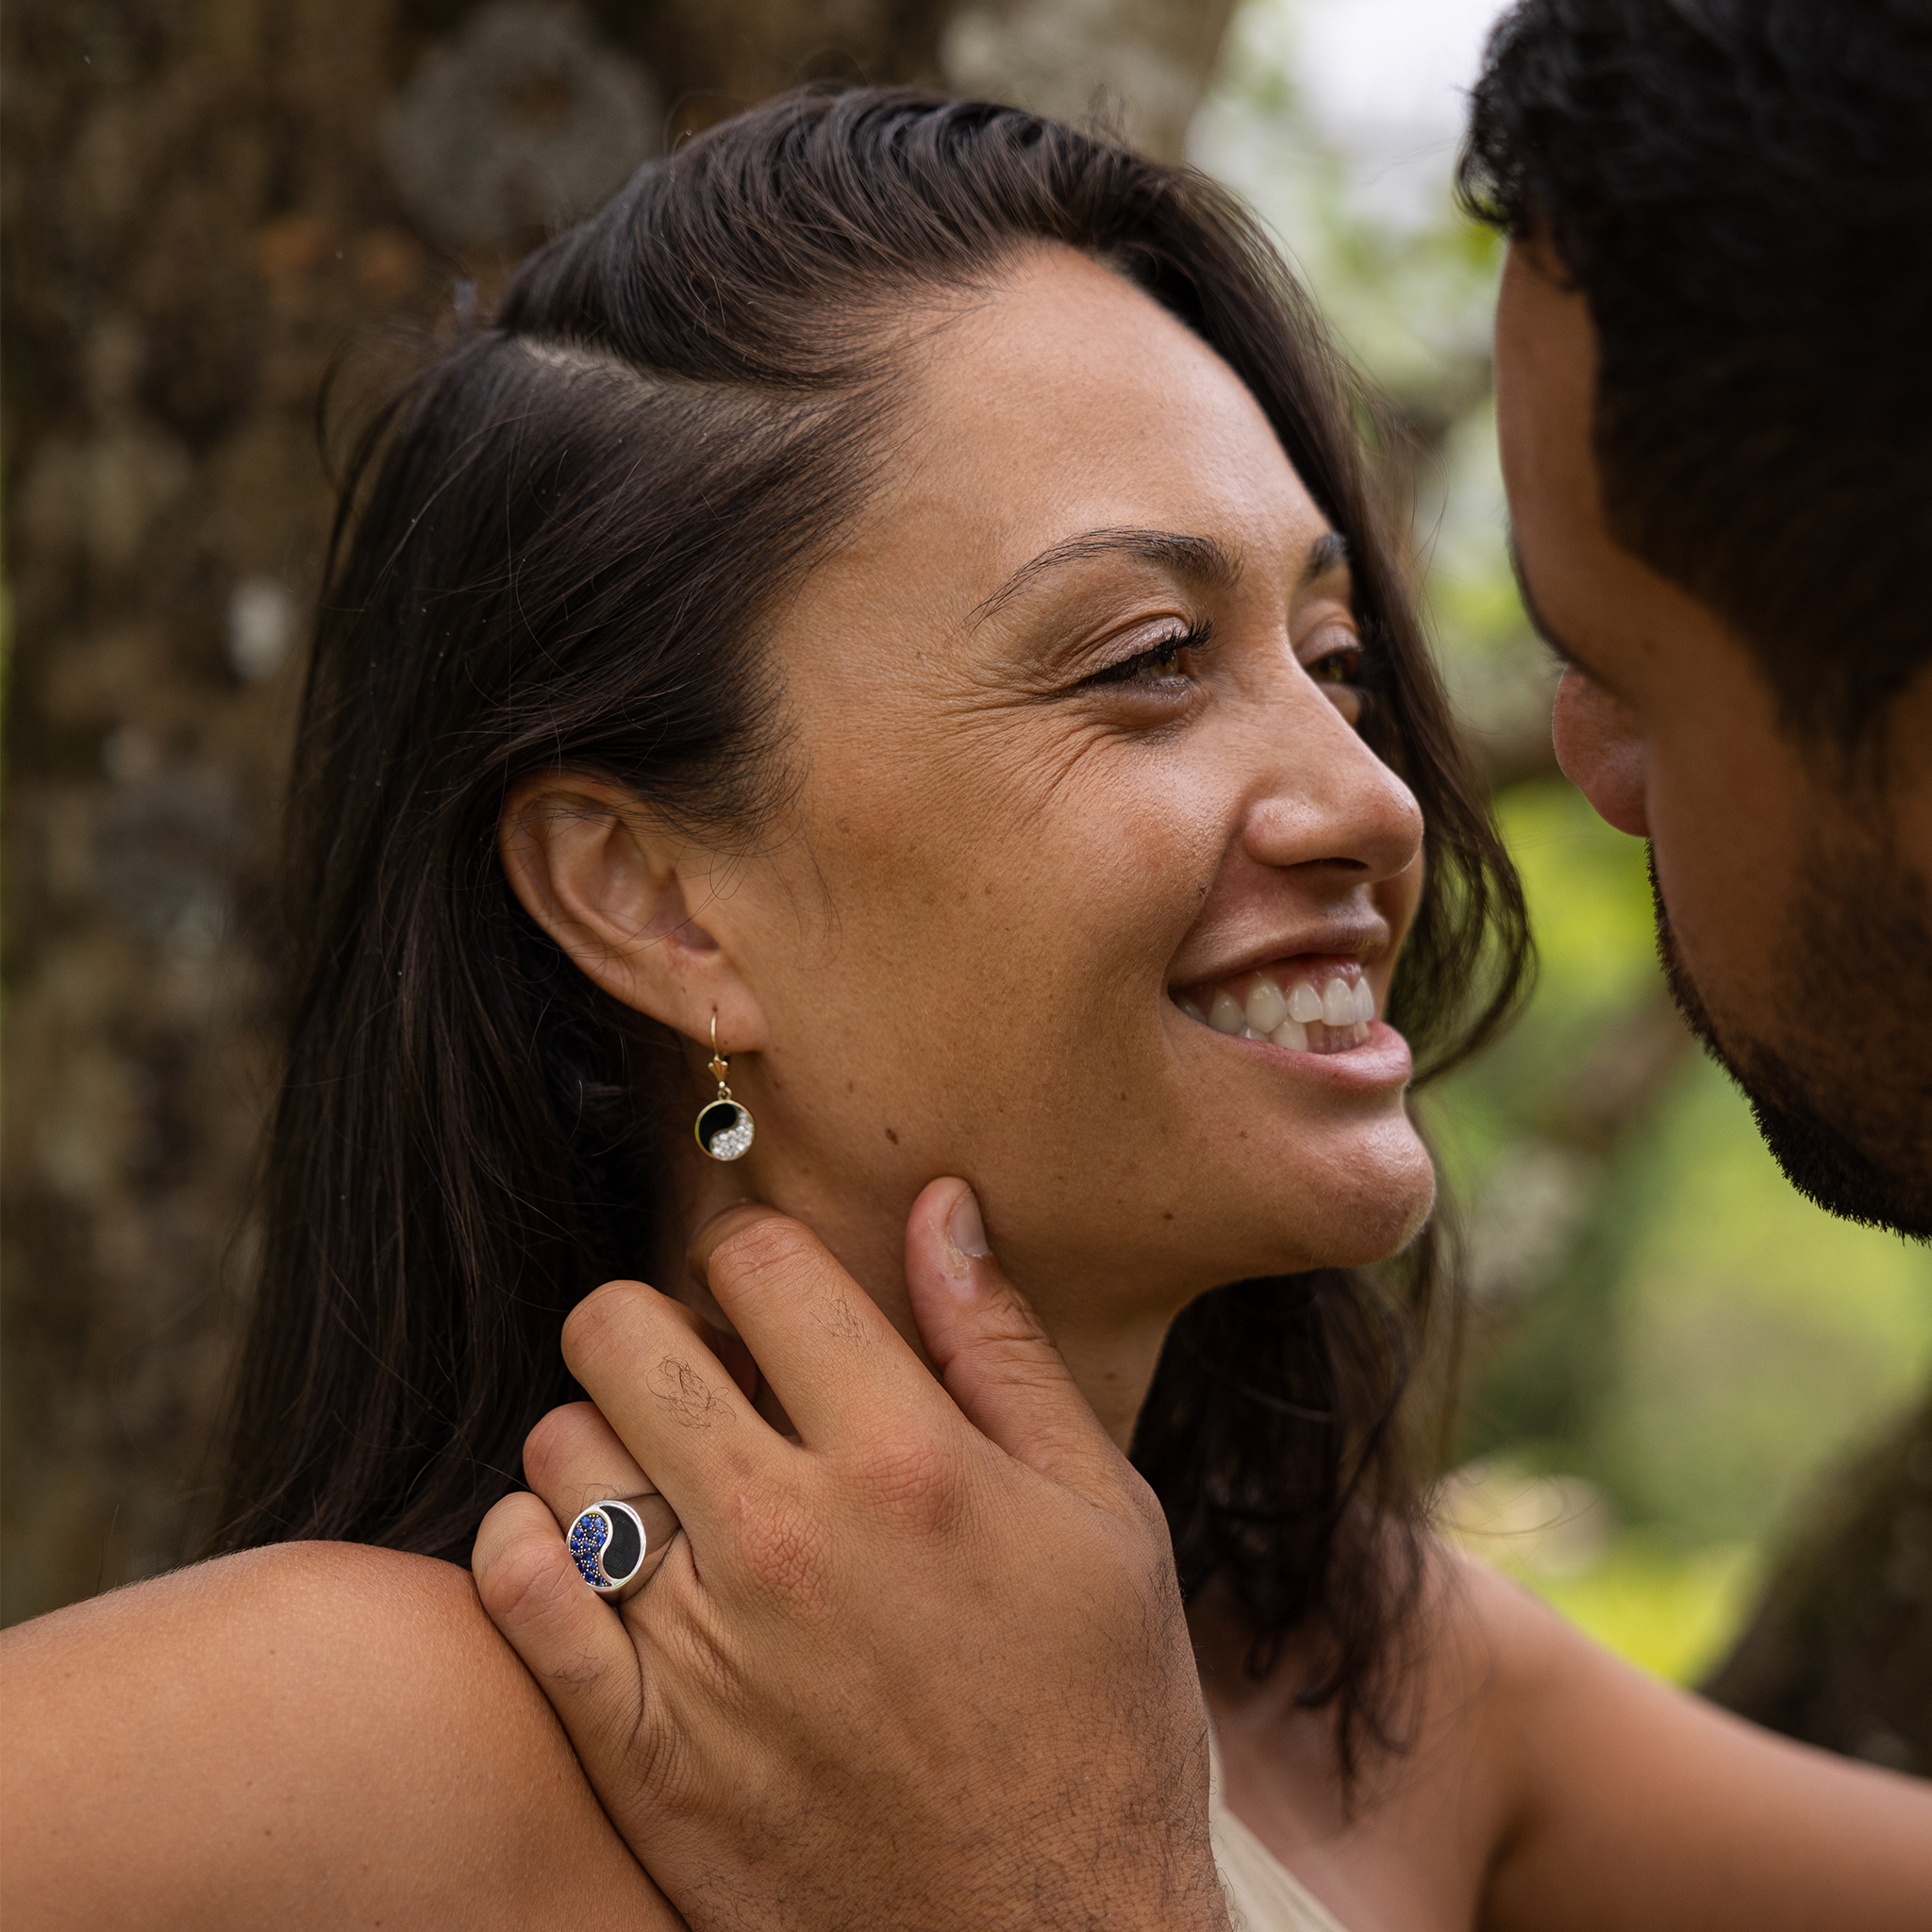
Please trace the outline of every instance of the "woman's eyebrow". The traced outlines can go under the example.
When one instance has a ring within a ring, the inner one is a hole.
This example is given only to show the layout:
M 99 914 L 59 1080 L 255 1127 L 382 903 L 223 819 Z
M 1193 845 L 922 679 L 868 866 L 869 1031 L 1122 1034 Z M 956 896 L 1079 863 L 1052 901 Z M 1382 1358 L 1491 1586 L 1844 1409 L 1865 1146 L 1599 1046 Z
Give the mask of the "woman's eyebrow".
M 1341 531 L 1327 530 L 1317 537 L 1310 546 L 1300 575 L 1298 588 L 1305 588 L 1340 568 L 1346 567 L 1350 561 L 1349 545 L 1346 538 Z
M 1181 577 L 1215 589 L 1230 589 L 1240 576 L 1240 558 L 1210 537 L 1124 526 L 1091 530 L 1061 540 L 1019 567 L 995 591 L 970 613 L 968 623 L 976 626 L 1054 570 L 1100 557 L 1117 555 L 1155 563 Z

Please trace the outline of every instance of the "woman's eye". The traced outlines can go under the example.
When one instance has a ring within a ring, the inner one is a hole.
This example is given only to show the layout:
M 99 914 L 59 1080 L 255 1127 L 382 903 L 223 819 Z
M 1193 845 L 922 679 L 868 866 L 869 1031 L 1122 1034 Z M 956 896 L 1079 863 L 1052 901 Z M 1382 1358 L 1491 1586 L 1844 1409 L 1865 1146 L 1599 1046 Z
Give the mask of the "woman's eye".
M 1359 643 L 1354 641 L 1327 651 L 1307 664 L 1308 674 L 1316 682 L 1330 685 L 1354 685 L 1360 681 L 1363 653 Z
M 1174 635 L 1082 680 L 1088 688 L 1171 682 L 1187 675 L 1189 654 L 1206 644 L 1208 633 L 1205 627 Z
M 1337 632 L 1330 646 L 1307 661 L 1306 667 L 1310 677 L 1323 689 L 1341 716 L 1352 727 L 1361 725 L 1366 699 L 1363 684 L 1365 651 L 1360 638 L 1351 630 Z

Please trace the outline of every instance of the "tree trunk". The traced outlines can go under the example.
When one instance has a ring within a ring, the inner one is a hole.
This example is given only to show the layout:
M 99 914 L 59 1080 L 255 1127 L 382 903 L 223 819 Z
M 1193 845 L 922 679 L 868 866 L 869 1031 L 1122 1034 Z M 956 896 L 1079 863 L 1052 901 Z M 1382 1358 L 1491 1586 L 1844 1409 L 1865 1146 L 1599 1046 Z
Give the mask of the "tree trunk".
M 4 1534 L 0 1621 L 12 1622 L 178 1562 L 205 1524 L 210 1422 L 252 1281 L 247 1189 L 275 1069 L 275 991 L 269 913 L 276 803 L 328 502 L 310 424 L 319 385 L 341 347 L 395 315 L 427 325 L 492 288 L 544 224 L 583 211 L 663 142 L 780 89 L 813 77 L 952 84 L 1076 112 L 1105 107 L 1149 145 L 1174 156 L 1212 62 L 1228 0 L 1022 0 L 959 8 L 943 0 L 14 0 L 4 15 L 5 507 L 14 627 L 7 722 Z
M 1925 1401 L 1897 1423 L 1876 1448 L 1827 1484 L 1807 1513 L 1803 1527 L 1776 1563 L 1757 1610 L 1731 1656 L 1702 1688 L 1714 1701 L 1770 1728 L 1836 1752 L 1932 1777 L 1932 1391 Z

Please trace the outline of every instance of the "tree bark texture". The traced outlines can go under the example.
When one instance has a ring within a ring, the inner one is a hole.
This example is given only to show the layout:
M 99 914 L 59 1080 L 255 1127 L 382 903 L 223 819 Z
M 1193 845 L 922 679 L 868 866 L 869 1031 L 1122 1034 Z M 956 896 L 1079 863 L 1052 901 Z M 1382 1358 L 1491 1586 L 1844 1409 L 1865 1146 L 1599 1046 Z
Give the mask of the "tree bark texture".
M 1741 1715 L 1797 1739 L 1898 1770 L 1932 1777 L 1932 1391 L 1924 1403 L 1898 1422 L 1874 1450 L 1828 1482 L 1774 1570 L 1757 1609 L 1733 1653 L 1703 1687 L 1706 1694 Z
M 1003 95 L 1076 116 L 1099 108 L 1151 147 L 1174 156 L 1212 64 L 1229 0 L 15 0 L 4 15 L 4 480 L 13 641 L 7 712 L 4 1472 L 0 1621 L 13 1622 L 179 1562 L 206 1524 L 210 1425 L 251 1283 L 248 1189 L 274 1074 L 273 837 L 305 629 L 329 506 L 311 420 L 331 360 L 395 316 L 427 326 L 491 289 L 546 224 L 581 212 L 667 141 L 808 79 L 906 81 Z

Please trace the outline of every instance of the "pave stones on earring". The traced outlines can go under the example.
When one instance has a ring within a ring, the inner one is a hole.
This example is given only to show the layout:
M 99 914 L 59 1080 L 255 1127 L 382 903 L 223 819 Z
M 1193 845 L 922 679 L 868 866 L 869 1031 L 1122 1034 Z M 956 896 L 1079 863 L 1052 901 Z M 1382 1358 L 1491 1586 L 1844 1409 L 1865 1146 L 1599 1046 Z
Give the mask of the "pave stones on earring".
M 751 1115 L 742 1106 L 730 1099 L 720 1099 L 704 1108 L 696 1122 L 696 1136 L 700 1145 L 711 1158 L 724 1161 L 739 1159 L 748 1151 L 753 1142 L 755 1128 Z

